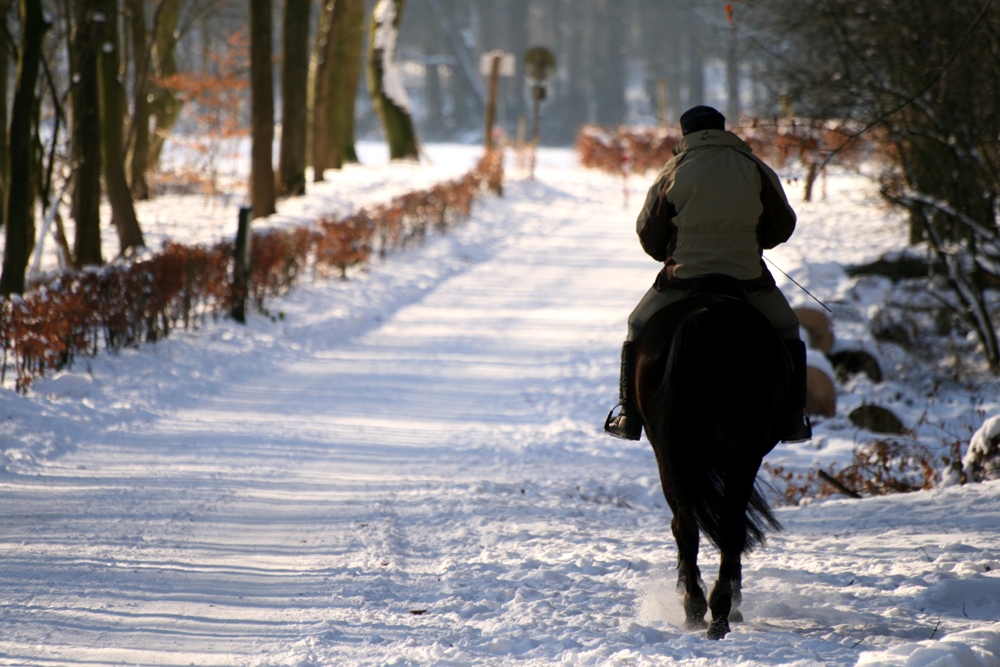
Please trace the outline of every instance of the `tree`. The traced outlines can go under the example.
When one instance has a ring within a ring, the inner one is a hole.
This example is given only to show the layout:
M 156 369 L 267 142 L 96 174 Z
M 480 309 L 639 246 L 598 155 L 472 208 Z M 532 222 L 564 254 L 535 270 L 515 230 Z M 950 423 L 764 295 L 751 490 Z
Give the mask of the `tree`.
M 7 161 L 8 96 L 7 84 L 9 74 L 10 54 L 14 47 L 8 40 L 8 16 L 14 0 L 0 0 L 0 80 L 6 85 L 0 86 L 0 227 L 4 220 L 3 202 L 5 197 L 7 174 L 6 167 Z
M 947 270 L 948 293 L 938 294 L 976 333 L 992 368 L 1000 373 L 1000 347 L 985 291 L 1000 282 L 1000 231 L 997 224 L 997 184 L 1000 180 L 1000 7 L 988 0 L 955 0 L 945 3 L 934 0 L 827 0 L 805 6 L 792 0 L 771 0 L 755 4 L 750 24 L 770 57 L 770 89 L 793 102 L 797 114 L 819 119 L 846 118 L 859 123 L 858 136 L 879 137 L 886 166 L 878 177 L 884 197 L 910 214 L 911 242 L 925 242 Z
M 75 221 L 74 254 L 76 267 L 103 265 L 100 227 L 101 165 L 100 126 L 97 59 L 99 44 L 97 25 L 93 19 L 95 0 L 78 0 L 71 45 L 70 63 L 73 82 L 72 93 L 71 135 L 73 175 L 71 215 Z
M 274 135 L 273 81 L 271 58 L 272 54 L 271 37 L 272 33 L 271 0 L 250 0 L 250 25 L 251 45 L 250 49 L 251 81 L 251 131 L 252 139 L 251 156 L 250 197 L 254 217 L 263 217 L 275 213 L 275 178 L 272 160 L 272 146 Z
M 315 49 L 315 64 L 312 81 L 311 120 L 311 159 L 314 183 L 324 181 L 324 170 L 330 166 L 328 133 L 329 129 L 328 119 L 329 115 L 328 110 L 332 103 L 331 85 L 332 71 L 336 66 L 332 56 L 333 44 L 337 30 L 335 24 L 342 14 L 337 12 L 343 3 L 333 0 L 326 2 L 323 6 Z
M 346 13 L 343 20 L 342 43 L 343 47 L 338 55 L 341 63 L 339 81 L 334 84 L 333 88 L 342 92 L 334 101 L 336 112 L 333 132 L 339 146 L 339 154 L 335 154 L 335 163 L 357 163 L 358 159 L 355 143 L 355 105 L 358 95 L 362 70 L 365 31 L 364 24 L 366 13 L 364 0 L 344 0 Z
M 97 0 L 94 5 L 95 15 L 102 18 L 95 21 L 99 43 L 98 60 L 99 116 L 100 116 L 102 168 L 107 196 L 112 210 L 111 222 L 117 231 L 119 239 L 119 250 L 122 255 L 146 245 L 137 219 L 124 168 L 125 151 L 123 146 L 124 88 L 119 78 L 118 0 Z
M 4 200 L 5 220 L 5 245 L 2 274 L 0 278 L 0 294 L 24 293 L 26 268 L 34 242 L 34 222 L 33 209 L 35 194 L 32 176 L 36 169 L 34 148 L 37 139 L 35 121 L 39 99 L 36 88 L 42 55 L 42 45 L 45 34 L 50 27 L 42 12 L 41 3 L 36 0 L 20 0 L 21 43 L 18 59 L 17 77 L 12 108 L 6 171 L 10 178 Z
M 149 101 L 150 47 L 149 49 L 144 0 L 126 0 L 126 8 L 131 20 L 132 64 L 133 78 L 132 82 L 133 102 L 132 122 L 126 142 L 128 146 L 128 166 L 129 180 L 132 196 L 137 200 L 147 200 L 150 195 L 146 174 L 148 167 L 150 144 L 149 122 L 151 115 L 151 106 Z
M 418 159 L 418 150 L 414 126 L 409 110 L 409 100 L 399 72 L 392 62 L 399 35 L 399 27 L 405 0 L 379 0 L 373 11 L 369 36 L 368 69 L 368 82 L 373 105 L 381 121 L 390 150 L 390 159 Z
M 283 35 L 282 100 L 282 131 L 279 151 L 278 190 L 283 195 L 299 195 L 305 192 L 307 104 L 309 58 L 309 17 L 311 6 L 310 0 L 285 0 L 285 17 Z
M 315 85 L 313 162 L 316 180 L 323 180 L 322 171 L 327 168 L 340 169 L 345 162 L 356 162 L 354 127 L 354 112 L 361 71 L 364 36 L 364 0 L 338 0 L 332 5 L 327 5 L 328 16 L 318 44 L 319 55 Z
M 156 81 L 165 81 L 178 74 L 175 50 L 180 34 L 178 23 L 182 0 L 160 0 L 153 22 L 150 51 Z M 155 86 L 151 105 L 155 128 L 151 135 L 147 168 L 152 169 L 158 164 L 164 143 L 180 114 L 182 103 L 168 86 Z M 136 126 L 144 120 L 137 117 Z

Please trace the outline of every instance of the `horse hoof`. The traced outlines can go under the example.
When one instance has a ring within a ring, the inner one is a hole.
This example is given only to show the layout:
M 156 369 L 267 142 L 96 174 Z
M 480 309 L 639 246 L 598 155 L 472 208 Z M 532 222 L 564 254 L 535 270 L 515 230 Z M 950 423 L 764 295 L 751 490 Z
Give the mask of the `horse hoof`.
M 698 618 L 691 619 L 690 618 L 685 620 L 685 628 L 688 630 L 703 630 L 708 627 L 708 623 L 704 619 Z
M 739 623 L 743 623 L 744 619 L 742 612 L 737 609 L 735 609 L 730 612 L 729 617 L 729 622 Z
M 708 629 L 706 636 L 708 639 L 717 640 L 721 640 L 729 633 L 730 629 L 728 619 L 714 619 Z

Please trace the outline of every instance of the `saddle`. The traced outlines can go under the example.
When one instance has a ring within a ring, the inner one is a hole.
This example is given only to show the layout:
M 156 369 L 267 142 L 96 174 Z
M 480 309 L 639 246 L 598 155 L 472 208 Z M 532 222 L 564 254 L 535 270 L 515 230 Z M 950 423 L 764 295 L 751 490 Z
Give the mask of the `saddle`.
M 737 279 L 725 274 L 709 274 L 692 279 L 692 283 L 686 292 L 686 297 L 709 296 L 728 297 L 749 304 L 749 295 L 743 284 Z M 796 364 L 791 351 L 786 348 L 784 356 L 787 367 L 791 370 L 795 370 Z
M 737 299 L 744 302 L 748 302 L 749 298 L 747 290 L 739 280 L 730 276 L 722 274 L 709 274 L 694 279 L 686 292 L 687 297 L 706 295 L 724 296 Z

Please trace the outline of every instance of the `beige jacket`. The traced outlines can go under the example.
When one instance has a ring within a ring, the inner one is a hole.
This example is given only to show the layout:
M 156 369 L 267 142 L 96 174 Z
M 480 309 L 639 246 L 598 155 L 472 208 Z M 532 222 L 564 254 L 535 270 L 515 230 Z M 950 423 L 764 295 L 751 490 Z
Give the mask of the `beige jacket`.
M 750 148 L 733 133 L 722 130 L 705 130 L 686 135 L 674 149 L 675 156 L 665 166 L 650 189 L 637 222 L 637 231 L 644 251 L 666 265 L 657 280 L 657 289 L 684 288 L 691 279 L 708 274 L 725 274 L 743 281 L 749 290 L 774 289 L 775 283 L 762 258 L 762 252 L 788 240 L 795 228 L 796 216 L 789 204 L 777 174 L 753 154 Z

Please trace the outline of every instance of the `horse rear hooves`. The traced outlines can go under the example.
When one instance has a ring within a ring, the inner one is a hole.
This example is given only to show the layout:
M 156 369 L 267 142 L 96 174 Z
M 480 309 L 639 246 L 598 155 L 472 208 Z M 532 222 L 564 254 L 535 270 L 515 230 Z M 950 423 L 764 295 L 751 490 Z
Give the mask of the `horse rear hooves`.
M 729 615 L 729 621 L 735 623 L 741 623 L 745 620 L 741 611 L 737 609 L 733 609 Z
M 725 637 L 730 631 L 730 627 L 728 619 L 725 618 L 721 619 L 714 619 L 708 629 L 706 636 L 708 639 L 719 640 Z
M 690 619 L 690 618 L 685 621 L 685 628 L 688 630 L 703 630 L 707 628 L 709 624 L 703 619 Z

